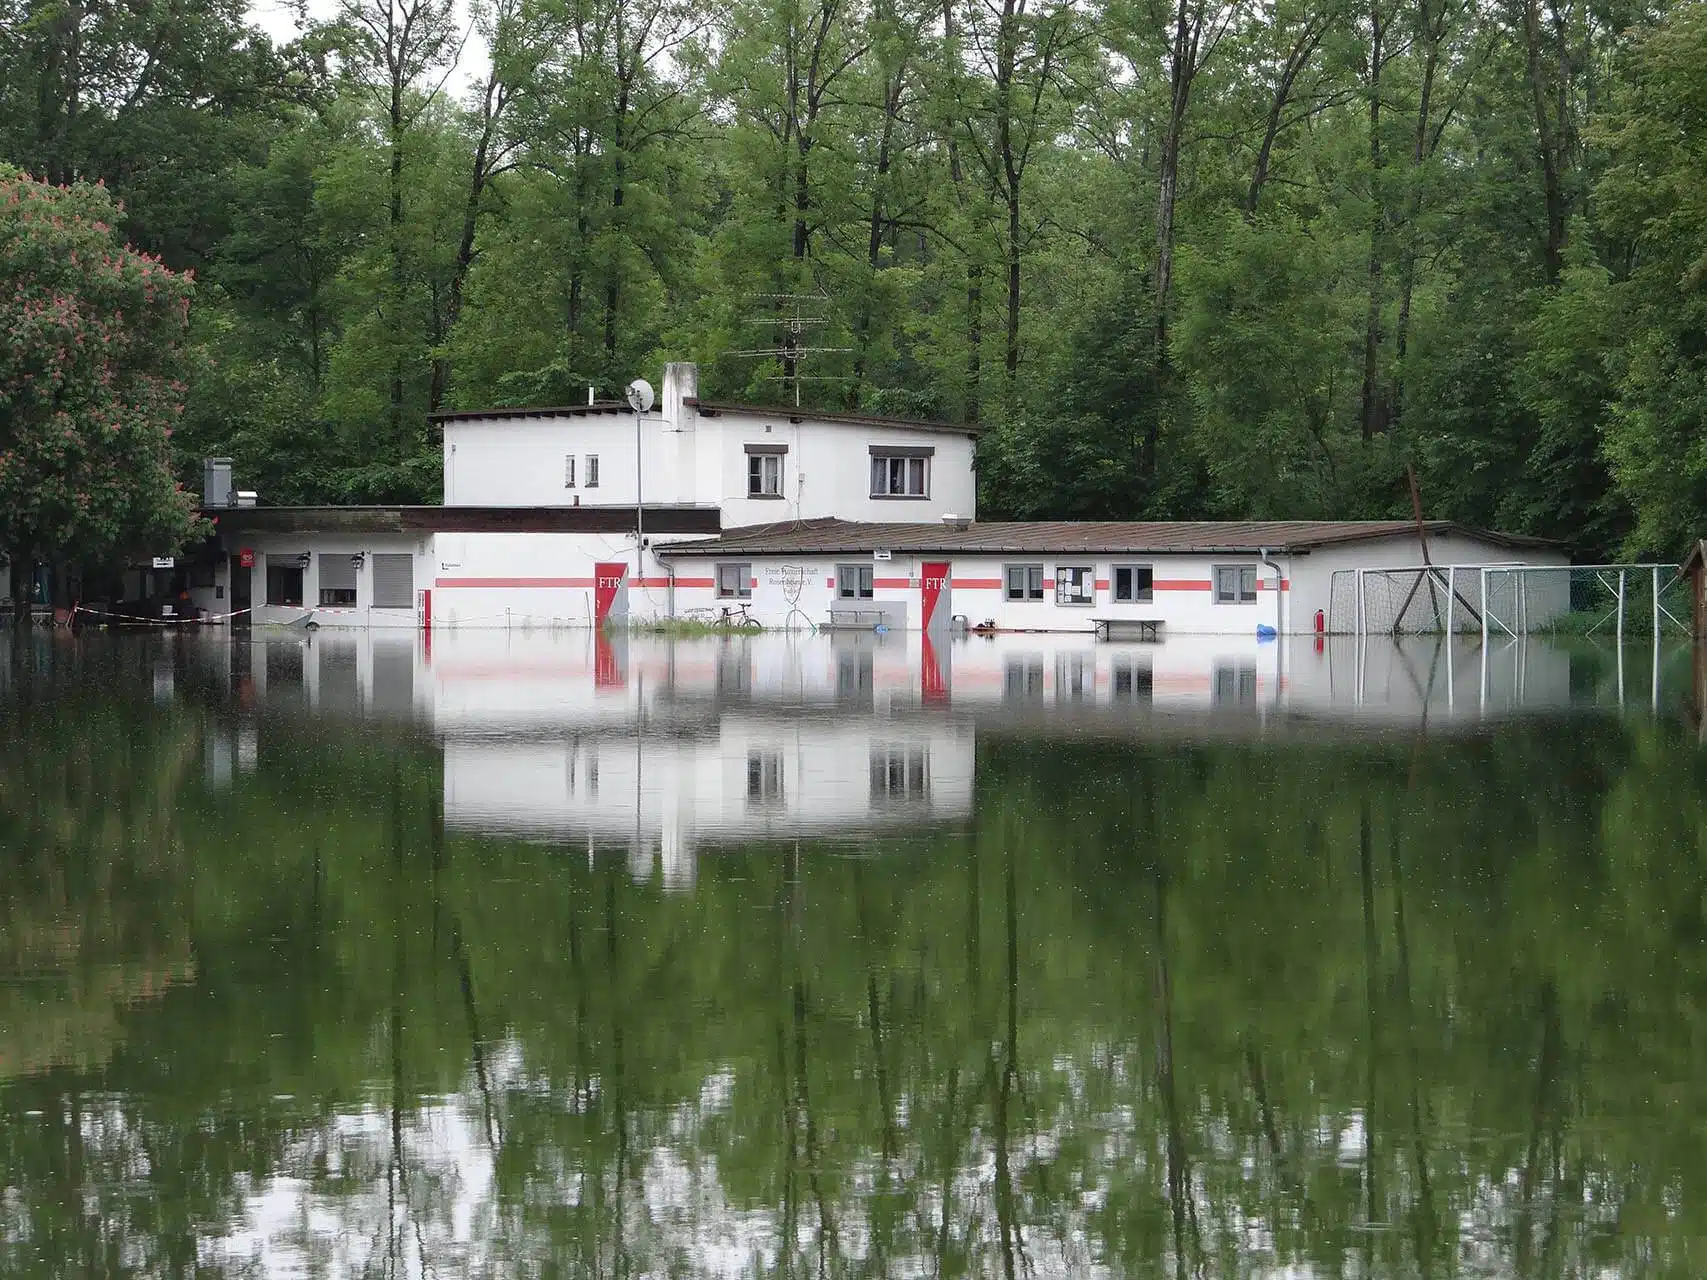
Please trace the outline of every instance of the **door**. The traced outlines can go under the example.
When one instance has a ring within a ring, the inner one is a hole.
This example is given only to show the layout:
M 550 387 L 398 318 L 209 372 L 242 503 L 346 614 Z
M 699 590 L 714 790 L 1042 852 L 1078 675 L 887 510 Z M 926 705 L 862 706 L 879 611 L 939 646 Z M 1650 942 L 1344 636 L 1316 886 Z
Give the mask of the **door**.
M 233 615 L 230 621 L 233 626 L 247 627 L 251 621 L 249 611 L 252 605 L 251 585 L 252 569 L 241 564 L 239 555 L 233 554 L 229 557 L 228 570 L 229 587 L 228 591 L 229 599 L 227 611 Z
M 928 633 L 948 634 L 952 614 L 950 562 L 925 562 L 920 566 L 921 578 L 921 629 Z

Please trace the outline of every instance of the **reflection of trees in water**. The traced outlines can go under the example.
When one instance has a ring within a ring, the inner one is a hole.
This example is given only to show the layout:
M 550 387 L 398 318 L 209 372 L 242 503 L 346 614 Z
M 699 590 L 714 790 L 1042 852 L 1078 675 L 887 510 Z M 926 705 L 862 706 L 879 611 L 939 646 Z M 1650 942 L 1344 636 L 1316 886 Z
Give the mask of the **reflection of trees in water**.
M 222 809 L 182 786 L 166 789 L 169 848 L 114 846 L 103 881 L 57 863 L 65 901 L 100 904 L 99 884 L 151 886 L 153 918 L 195 947 L 195 987 L 130 1016 L 111 1066 L 33 1074 L 0 1088 L 0 1174 L 23 1194 L 0 1213 L 80 1257 L 235 1258 L 262 1239 L 325 1273 L 516 1269 L 624 1277 L 712 1269 L 792 1275 L 1232 1274 L 1285 1265 L 1331 1273 L 1434 1274 L 1462 1265 L 1543 1277 L 1603 1264 L 1693 1269 L 1705 1152 L 1674 1116 L 1696 1108 L 1707 985 L 1701 893 L 1702 764 L 1650 730 L 1569 738 L 1515 730 L 1486 740 L 1349 754 L 1240 748 L 984 750 L 972 830 L 872 857 L 764 848 L 706 859 L 690 895 L 630 881 L 625 864 L 510 843 L 445 839 L 436 753 L 276 739 L 243 804 Z M 101 1224 L 53 1206 L 105 1187 Z M 147 931 L 113 932 L 134 956 Z M 262 1228 L 280 1205 L 300 1216 Z

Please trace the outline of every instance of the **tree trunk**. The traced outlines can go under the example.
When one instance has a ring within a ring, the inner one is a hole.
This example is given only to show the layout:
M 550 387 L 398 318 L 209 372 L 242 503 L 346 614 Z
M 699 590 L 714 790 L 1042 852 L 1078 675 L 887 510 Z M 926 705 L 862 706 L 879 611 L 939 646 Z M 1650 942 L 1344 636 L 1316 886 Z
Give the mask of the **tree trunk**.
M 1404 379 L 1409 327 L 1414 293 L 1417 255 L 1417 230 L 1415 224 L 1420 215 L 1421 203 L 1418 193 L 1422 166 L 1429 153 L 1428 137 L 1434 80 L 1438 70 L 1440 44 L 1445 34 L 1445 17 L 1438 27 L 1430 11 L 1430 0 L 1419 0 L 1420 25 L 1426 41 L 1411 159 L 1410 189 L 1407 198 L 1400 267 L 1400 300 L 1395 333 L 1395 357 L 1399 372 L 1393 383 L 1389 421 L 1397 424 L 1404 412 Z
M 1021 299 L 1021 207 L 1023 174 L 1014 148 L 1012 94 L 1018 51 L 1018 9 L 1016 0 L 1003 0 L 1002 16 L 998 31 L 996 86 L 1000 103 L 998 119 L 998 142 L 1007 210 L 1006 257 L 1006 315 L 1004 357 L 1006 410 L 1011 413 L 1016 406 L 1018 368 L 1020 359 L 1019 336 Z
M 1564 186 L 1565 157 L 1562 141 L 1566 123 L 1568 66 L 1561 38 L 1559 54 L 1559 84 L 1557 88 L 1558 119 L 1551 118 L 1542 73 L 1542 35 L 1537 0 L 1522 0 L 1527 73 L 1534 111 L 1539 155 L 1542 166 L 1543 192 L 1546 227 L 1543 258 L 1546 281 L 1549 285 L 1556 284 L 1561 274 L 1568 215 Z
M 1368 102 L 1371 212 L 1370 217 L 1370 242 L 1367 271 L 1367 303 L 1360 410 L 1361 439 L 1367 443 L 1386 426 L 1379 376 L 1386 218 L 1382 180 L 1383 157 L 1380 133 L 1380 88 L 1386 20 L 1378 2 L 1371 5 L 1371 55 L 1368 80 Z
M 403 210 L 403 83 L 400 75 L 394 72 L 391 84 L 389 111 L 389 187 L 388 220 L 390 259 L 390 289 L 388 326 L 393 344 L 389 397 L 388 419 L 393 442 L 401 441 L 403 434 L 404 377 L 402 351 L 405 280 L 404 248 L 402 238 Z
M 1273 147 L 1281 129 L 1285 111 L 1291 100 L 1292 92 L 1297 79 L 1313 55 L 1327 29 L 1325 18 L 1319 24 L 1314 20 L 1308 23 L 1289 53 L 1273 95 L 1246 200 L 1247 218 L 1255 218 L 1262 190 L 1268 178 Z

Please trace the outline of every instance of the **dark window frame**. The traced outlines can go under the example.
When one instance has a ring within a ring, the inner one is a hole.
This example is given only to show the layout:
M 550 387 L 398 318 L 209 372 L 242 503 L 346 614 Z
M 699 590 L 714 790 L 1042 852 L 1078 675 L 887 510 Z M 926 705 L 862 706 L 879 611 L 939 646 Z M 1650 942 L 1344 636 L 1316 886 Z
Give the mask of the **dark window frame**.
M 745 600 L 752 598 L 752 569 L 751 562 L 719 562 L 714 567 L 715 598 Z M 737 574 L 737 584 L 733 592 L 726 589 L 725 577 L 728 572 Z
M 1043 563 L 1021 562 L 1004 565 L 1003 582 L 1004 601 L 1035 603 L 1045 600 L 1045 576 Z M 1027 574 L 1025 582 L 1016 595 L 1014 575 L 1017 571 Z
M 1212 567 L 1211 583 L 1214 603 L 1218 605 L 1254 605 L 1258 598 L 1258 566 L 1249 564 L 1219 564 Z M 1225 575 L 1234 575 L 1230 588 L 1225 581 Z
M 873 564 L 843 563 L 836 565 L 836 591 L 838 600 L 874 600 L 874 587 L 875 573 Z M 846 580 L 849 574 L 854 575 L 854 585 L 851 589 Z
M 1112 565 L 1110 578 L 1111 598 L 1115 603 L 1153 603 L 1155 577 L 1153 564 L 1123 562 Z M 1127 594 L 1122 594 L 1122 576 L 1126 579 Z M 1143 585 L 1138 585 L 1141 578 Z

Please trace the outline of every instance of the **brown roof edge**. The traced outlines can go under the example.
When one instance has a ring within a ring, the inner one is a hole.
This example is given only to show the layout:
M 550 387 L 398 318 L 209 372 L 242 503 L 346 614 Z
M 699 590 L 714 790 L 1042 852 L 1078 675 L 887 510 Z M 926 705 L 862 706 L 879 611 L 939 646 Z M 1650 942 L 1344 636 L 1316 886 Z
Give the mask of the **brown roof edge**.
M 974 423 L 950 423 L 786 406 L 765 406 L 703 400 L 696 397 L 686 397 L 683 403 L 705 414 L 740 414 L 752 416 L 779 417 L 799 422 L 815 420 L 858 425 L 899 428 L 975 436 L 983 433 L 983 425 Z
M 1403 520 L 1327 522 L 1311 521 L 1192 522 L 973 522 L 963 529 L 931 523 L 850 522 L 831 517 L 729 528 L 713 541 L 670 548 L 687 556 L 748 551 L 755 554 L 856 554 L 878 548 L 914 554 L 1254 554 L 1264 548 L 1279 553 L 1307 553 L 1313 549 L 1381 540 L 1415 538 L 1415 523 Z M 1501 546 L 1563 552 L 1563 544 L 1541 539 L 1476 530 L 1445 520 L 1424 525 L 1431 535 L 1457 534 Z
M 546 417 L 599 415 L 612 413 L 631 414 L 632 410 L 624 401 L 596 401 L 591 404 L 539 407 L 498 407 L 474 410 L 440 411 L 428 415 L 428 420 L 435 422 L 488 420 L 510 418 L 541 418 Z
M 634 530 L 635 512 L 633 506 L 516 507 L 439 506 L 230 507 L 204 513 L 217 518 L 220 532 L 334 533 L 339 534 L 378 533 L 420 534 L 445 532 L 586 533 L 628 532 Z M 649 534 L 718 534 L 722 524 L 718 507 L 648 506 L 643 511 L 644 530 Z

